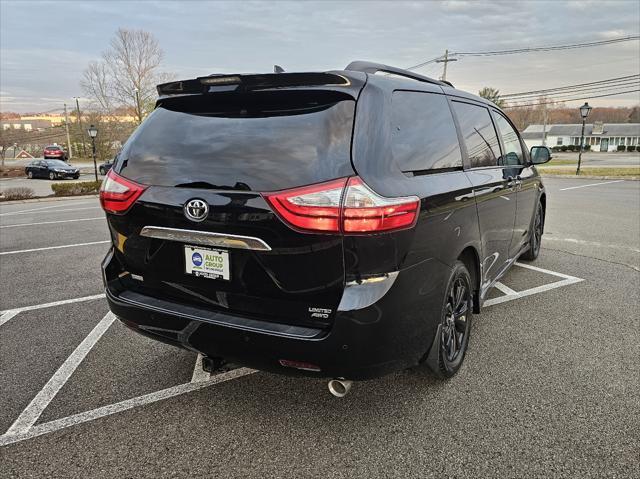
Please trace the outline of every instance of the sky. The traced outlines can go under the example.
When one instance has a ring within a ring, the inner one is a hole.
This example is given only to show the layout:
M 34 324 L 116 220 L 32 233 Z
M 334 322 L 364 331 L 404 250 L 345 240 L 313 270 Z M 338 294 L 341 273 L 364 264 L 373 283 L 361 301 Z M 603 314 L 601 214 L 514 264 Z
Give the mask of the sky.
M 317 71 L 342 69 L 352 60 L 366 60 L 406 67 L 443 55 L 445 48 L 454 51 L 480 51 L 589 42 L 640 34 L 640 1 L 534 1 L 520 2 L 442 1 L 385 2 L 355 1 L 272 1 L 268 2 L 79 0 L 63 1 L 0 0 L 0 111 L 46 111 L 62 108 L 63 103 L 72 104 L 76 95 L 85 103 L 79 81 L 88 63 L 99 58 L 118 28 L 144 29 L 154 34 L 164 51 L 163 70 L 180 79 L 217 73 L 246 72 L 271 72 L 275 63 L 289 71 Z M 634 41 L 583 49 L 490 57 L 465 58 L 449 63 L 447 79 L 457 87 L 475 93 L 484 86 L 496 88 L 505 94 L 601 80 L 640 73 L 640 42 Z M 589 103 L 596 106 L 630 106 L 640 103 L 640 92 L 593 100 Z M 416 71 L 435 78 L 442 74 L 442 64 L 432 64 Z

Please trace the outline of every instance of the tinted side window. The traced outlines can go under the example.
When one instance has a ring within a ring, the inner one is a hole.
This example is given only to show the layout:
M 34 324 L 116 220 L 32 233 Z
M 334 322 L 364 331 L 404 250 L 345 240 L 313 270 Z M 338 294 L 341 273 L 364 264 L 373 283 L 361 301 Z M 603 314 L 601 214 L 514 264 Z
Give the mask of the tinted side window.
M 460 126 L 462 135 L 464 139 L 471 167 L 480 167 L 493 166 L 497 165 L 497 158 L 500 154 L 499 142 L 492 122 L 490 114 L 487 108 L 465 103 L 453 102 L 454 109 Z
M 501 114 L 497 113 L 493 116 L 496 120 L 496 124 L 502 138 L 504 147 L 504 155 L 498 159 L 498 164 L 504 166 L 510 166 L 523 164 L 523 153 L 519 138 L 516 132 L 504 117 Z
M 453 119 L 445 96 L 431 93 L 403 91 L 395 91 L 392 97 L 392 138 L 391 145 L 393 157 L 403 172 L 423 172 L 462 168 L 462 161 L 460 149 Z

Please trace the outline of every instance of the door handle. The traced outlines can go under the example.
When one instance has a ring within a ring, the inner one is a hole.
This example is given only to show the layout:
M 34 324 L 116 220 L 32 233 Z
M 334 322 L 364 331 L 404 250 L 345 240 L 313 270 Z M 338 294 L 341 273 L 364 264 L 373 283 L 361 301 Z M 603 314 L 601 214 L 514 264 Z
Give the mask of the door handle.
M 507 179 L 507 188 L 512 190 L 516 187 L 518 183 L 516 179 L 513 178 L 515 177 L 509 176 Z

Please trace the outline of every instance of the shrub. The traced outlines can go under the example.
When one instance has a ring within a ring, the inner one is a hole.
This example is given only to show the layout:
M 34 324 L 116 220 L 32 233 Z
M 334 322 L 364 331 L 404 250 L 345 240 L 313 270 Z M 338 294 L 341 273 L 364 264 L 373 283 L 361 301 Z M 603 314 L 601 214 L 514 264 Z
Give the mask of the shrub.
M 626 147 L 627 151 L 630 152 L 636 151 L 636 146 L 634 145 L 630 145 Z
M 568 146 L 566 145 L 562 145 L 560 148 L 562 152 L 566 152 L 568 148 Z
M 590 151 L 591 149 L 591 145 L 584 145 L 584 151 Z
M 618 144 L 617 149 L 618 152 L 625 151 L 626 147 L 623 145 L 619 145 Z
M 3 192 L 4 200 L 17 200 L 24 199 L 33 198 L 35 195 L 34 191 L 30 188 L 26 187 L 16 187 L 12 188 L 9 188 Z
M 561 146 L 554 146 L 551 148 L 553 152 L 557 152 L 561 151 Z
M 55 196 L 69 196 L 89 194 L 94 194 L 98 193 L 101 183 L 100 181 L 88 181 L 84 182 L 55 183 L 54 182 L 51 186 Z

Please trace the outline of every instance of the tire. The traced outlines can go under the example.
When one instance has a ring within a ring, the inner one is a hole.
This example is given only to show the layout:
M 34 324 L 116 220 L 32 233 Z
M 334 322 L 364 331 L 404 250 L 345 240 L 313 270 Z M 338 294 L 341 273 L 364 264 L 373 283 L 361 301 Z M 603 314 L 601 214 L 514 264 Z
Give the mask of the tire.
M 443 303 L 440 320 L 434 340 L 426 362 L 433 373 L 439 378 L 446 379 L 453 377 L 459 370 L 462 365 L 467 350 L 471 328 L 471 320 L 473 308 L 473 289 L 469 272 L 463 262 L 456 261 L 448 283 Z
M 50 180 L 55 180 L 56 178 L 56 177 L 55 173 L 51 172 L 50 171 L 49 176 L 48 174 Z
M 79 180 L 79 175 L 75 175 L 73 178 L 77 180 L 78 178 Z
M 30 179 L 33 179 L 33 173 L 32 171 L 28 171 L 27 173 L 27 177 Z
M 526 252 L 522 254 L 521 259 L 528 261 L 534 261 L 539 255 L 541 244 L 542 235 L 544 230 L 544 210 L 541 203 L 538 202 L 529 241 L 529 248 Z

